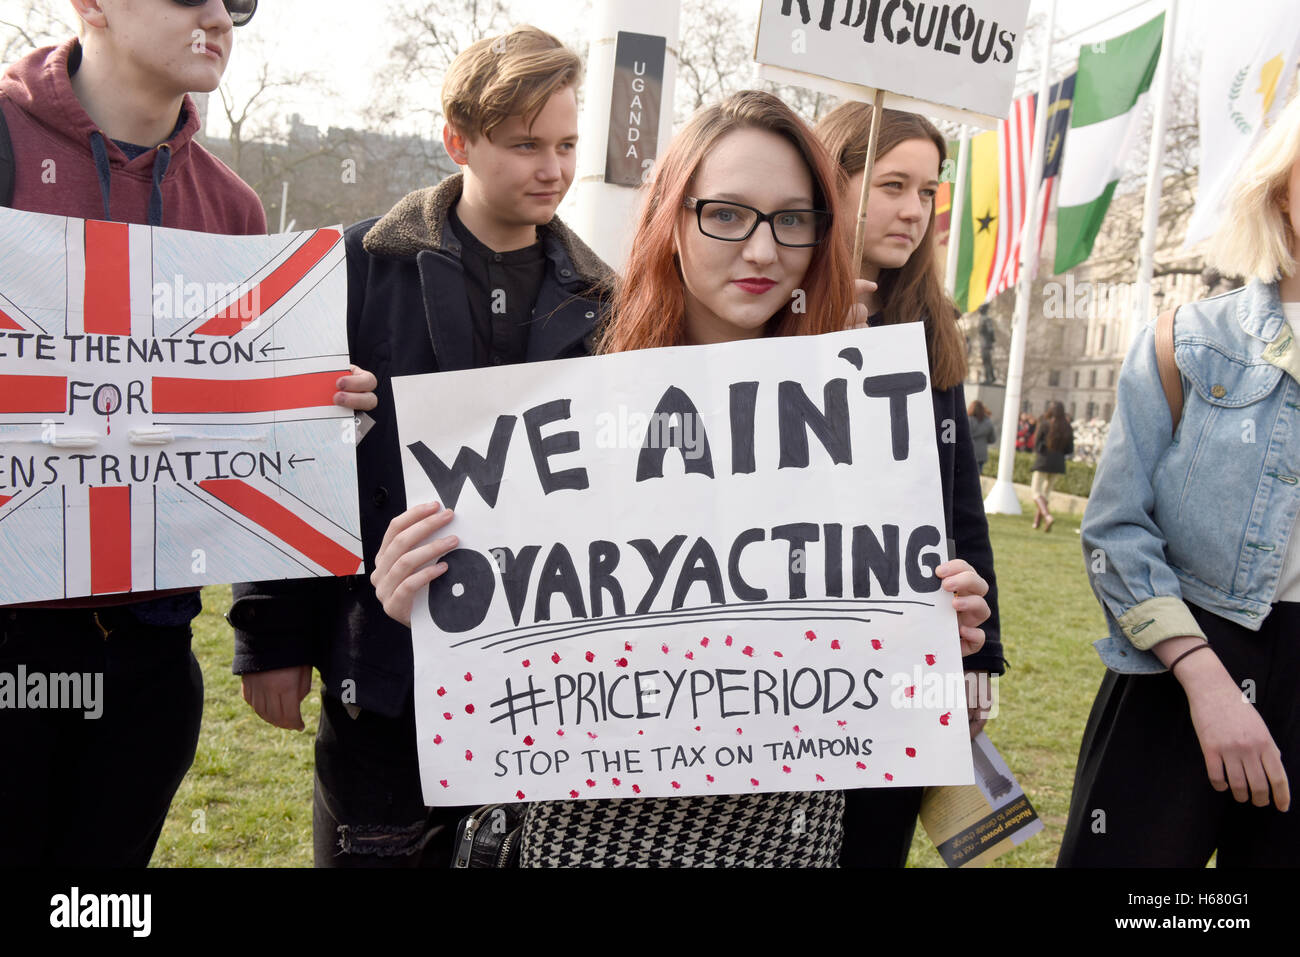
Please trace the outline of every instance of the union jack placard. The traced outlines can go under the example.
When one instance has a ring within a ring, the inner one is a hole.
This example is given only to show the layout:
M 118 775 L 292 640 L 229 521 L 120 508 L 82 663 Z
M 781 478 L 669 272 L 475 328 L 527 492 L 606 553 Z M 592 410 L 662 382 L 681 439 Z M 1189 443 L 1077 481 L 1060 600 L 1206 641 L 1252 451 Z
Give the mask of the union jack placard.
M 337 228 L 248 238 L 0 210 L 0 604 L 252 580 L 357 574 L 362 564 L 357 505 L 354 414 L 333 404 L 337 379 L 349 370 L 345 317 L 346 283 L 342 237 Z

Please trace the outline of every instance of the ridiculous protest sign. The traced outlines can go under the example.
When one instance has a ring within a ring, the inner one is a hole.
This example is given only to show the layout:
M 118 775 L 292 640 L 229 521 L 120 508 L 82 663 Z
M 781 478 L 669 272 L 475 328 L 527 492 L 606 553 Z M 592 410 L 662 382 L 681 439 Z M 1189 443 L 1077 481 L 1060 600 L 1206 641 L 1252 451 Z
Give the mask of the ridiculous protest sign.
M 951 597 L 932 573 L 947 552 L 923 329 L 911 324 L 881 329 L 641 352 L 394 379 L 408 503 L 438 501 L 455 510 L 460 545 L 413 611 L 418 748 L 425 801 L 434 805 L 516 800 L 653 796 L 965 783 L 972 781 L 961 658 Z
M 971 0 L 965 3 L 915 2 L 899 0 L 763 0 L 755 56 L 760 64 L 890 93 L 924 104 L 891 99 L 886 106 L 927 112 L 925 102 L 969 112 L 985 117 L 951 117 L 984 125 L 1007 114 L 1015 82 L 1016 63 L 1023 40 L 1029 0 Z M 813 86 L 795 76 L 781 81 Z
M 353 414 L 332 404 L 337 379 L 349 369 L 344 311 L 346 292 L 341 235 L 333 229 L 273 236 L 231 237 L 0 209 L 0 604 L 259 579 L 354 574 L 360 569 Z

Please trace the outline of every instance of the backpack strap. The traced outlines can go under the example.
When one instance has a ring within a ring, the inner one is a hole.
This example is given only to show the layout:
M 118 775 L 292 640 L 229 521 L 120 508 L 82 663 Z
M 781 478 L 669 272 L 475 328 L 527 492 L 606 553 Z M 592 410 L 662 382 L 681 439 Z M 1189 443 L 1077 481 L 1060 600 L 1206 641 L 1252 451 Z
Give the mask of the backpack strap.
M 1174 345 L 1174 322 L 1176 310 L 1168 310 L 1159 315 L 1156 322 L 1155 337 L 1156 354 L 1159 374 L 1171 415 L 1172 423 L 1171 435 L 1176 433 L 1181 419 L 1184 397 L 1181 375 L 1176 365 Z
M 15 167 L 13 146 L 2 107 L 0 109 L 0 206 L 11 207 L 13 198 L 15 179 Z

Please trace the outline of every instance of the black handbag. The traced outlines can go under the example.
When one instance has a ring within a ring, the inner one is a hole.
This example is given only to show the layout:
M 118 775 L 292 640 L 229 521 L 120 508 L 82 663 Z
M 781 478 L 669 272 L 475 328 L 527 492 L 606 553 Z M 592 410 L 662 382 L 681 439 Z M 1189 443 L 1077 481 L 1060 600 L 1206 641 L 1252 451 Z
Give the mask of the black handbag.
M 455 843 L 456 850 L 452 864 L 452 868 L 510 868 L 519 866 L 519 848 L 527 805 L 522 803 L 501 803 L 482 806 L 461 820 L 457 828 Z

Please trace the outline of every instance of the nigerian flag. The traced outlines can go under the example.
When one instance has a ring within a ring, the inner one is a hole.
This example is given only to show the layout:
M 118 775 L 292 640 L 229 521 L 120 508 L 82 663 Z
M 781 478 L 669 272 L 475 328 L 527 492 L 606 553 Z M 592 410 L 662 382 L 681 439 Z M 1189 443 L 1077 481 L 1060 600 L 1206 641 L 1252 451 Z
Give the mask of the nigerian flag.
M 999 208 L 999 168 L 998 135 L 996 131 L 988 131 L 972 137 L 969 144 L 970 155 L 966 172 L 965 207 L 961 223 L 952 225 L 951 229 L 957 232 L 959 247 L 954 299 L 962 314 L 973 311 L 986 301 L 997 244 Z
M 1066 140 L 1058 203 L 1057 242 L 1054 271 L 1059 274 L 1088 259 L 1140 124 L 1141 113 L 1160 56 L 1164 19 L 1164 14 L 1119 37 L 1081 48 L 1071 121 Z

